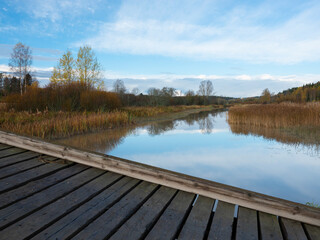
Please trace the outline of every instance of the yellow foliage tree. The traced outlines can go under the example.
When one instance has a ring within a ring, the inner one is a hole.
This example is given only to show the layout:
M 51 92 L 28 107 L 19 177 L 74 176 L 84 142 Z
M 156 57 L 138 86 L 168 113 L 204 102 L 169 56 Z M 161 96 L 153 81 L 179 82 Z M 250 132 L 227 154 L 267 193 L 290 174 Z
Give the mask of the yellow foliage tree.
M 103 88 L 103 84 L 102 77 L 101 67 L 91 47 L 87 46 L 79 48 L 76 61 L 73 57 L 71 51 L 67 51 L 60 59 L 58 64 L 53 70 L 52 75 L 50 79 L 51 83 L 63 85 L 68 84 L 74 82 L 79 82 L 88 89 L 92 89 L 94 88 L 99 89 Z
M 97 60 L 95 54 L 90 46 L 85 46 L 80 48 L 78 52 L 76 63 L 75 62 L 77 76 L 80 83 L 85 85 L 87 89 L 93 88 L 97 88 L 99 89 L 103 87 L 101 68 L 101 66 Z
M 66 53 L 62 55 L 57 66 L 58 67 L 54 67 L 50 81 L 55 84 L 69 84 L 75 80 L 75 76 L 74 65 L 75 65 L 73 56 L 72 55 L 71 51 L 67 51 Z

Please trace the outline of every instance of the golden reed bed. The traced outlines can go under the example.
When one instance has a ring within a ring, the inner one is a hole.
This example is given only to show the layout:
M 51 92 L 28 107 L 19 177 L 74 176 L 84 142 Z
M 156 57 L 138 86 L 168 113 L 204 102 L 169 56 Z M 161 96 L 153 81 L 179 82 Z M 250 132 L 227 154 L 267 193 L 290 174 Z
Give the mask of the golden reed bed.
M 228 116 L 228 120 L 229 124 L 242 124 L 258 126 L 277 128 L 297 127 L 306 126 L 311 126 L 316 127 L 320 126 L 320 102 L 313 102 L 315 103 L 300 104 L 296 103 L 264 104 L 242 105 L 234 106 L 229 109 Z

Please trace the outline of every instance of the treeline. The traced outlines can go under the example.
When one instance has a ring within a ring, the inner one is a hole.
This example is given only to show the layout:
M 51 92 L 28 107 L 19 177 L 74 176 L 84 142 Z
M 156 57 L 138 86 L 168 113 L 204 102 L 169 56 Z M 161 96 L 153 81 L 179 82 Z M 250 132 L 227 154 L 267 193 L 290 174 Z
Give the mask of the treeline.
M 0 96 L 7 96 L 11 94 L 21 93 L 21 85 L 22 87 L 25 86 L 29 87 L 33 84 L 35 84 L 38 82 L 28 73 L 22 80 L 22 81 L 18 78 L 14 76 L 3 73 L 0 73 Z
M 284 91 L 280 93 L 275 96 L 275 101 L 280 102 L 286 101 L 299 102 L 309 102 L 320 101 L 320 80 L 319 82 L 311 84 L 307 84 L 301 87 L 293 88 Z
M 190 105 L 208 105 L 217 104 L 222 105 L 227 104 L 227 100 L 221 97 L 210 96 L 206 97 L 196 95 L 176 96 L 172 94 L 164 94 L 168 87 L 165 87 L 156 94 L 150 92 L 148 95 L 142 94 L 122 93 L 110 92 L 93 88 L 88 89 L 86 84 L 79 82 L 69 82 L 71 83 L 55 85 L 53 82 L 42 88 L 35 84 L 28 86 L 27 91 L 21 95 L 19 91 L 7 95 L 4 99 L 8 110 L 10 109 L 14 109 L 18 111 L 41 111 L 45 110 L 52 111 L 108 111 L 117 109 L 128 106 L 167 106 Z
M 320 101 L 320 80 L 319 82 L 311 84 L 307 84 L 300 87 L 291 88 L 277 94 L 271 93 L 268 88 L 264 89 L 261 95 L 261 96 L 250 97 L 246 98 L 238 99 L 232 99 L 228 102 L 232 104 L 235 103 L 255 104 L 260 103 L 264 104 L 271 103 L 292 102 L 296 103 L 300 103 L 315 102 Z
M 5 102 L 6 110 L 13 109 L 17 111 L 33 111 L 33 112 L 46 110 L 51 111 L 108 111 L 128 106 L 163 106 L 194 105 L 227 104 L 226 99 L 213 96 L 213 87 L 212 82 L 208 80 L 200 82 L 199 89 L 197 92 L 190 90 L 180 97 L 176 89 L 170 87 L 156 88 L 148 88 L 147 94 L 143 94 L 136 88 L 129 92 L 126 88 L 122 80 L 115 80 L 112 91 L 104 91 L 102 69 L 91 47 L 85 46 L 79 48 L 77 55 L 74 57 L 72 51 L 66 51 L 59 60 L 52 73 L 49 84 L 45 87 L 41 87 L 34 81 L 29 73 L 25 75 L 16 71 L 16 76 L 11 76 L 1 75 L 0 90 L 0 94 L 6 97 L 1 101 Z M 18 79 L 23 79 L 22 82 Z M 23 92 L 20 88 L 23 87 Z

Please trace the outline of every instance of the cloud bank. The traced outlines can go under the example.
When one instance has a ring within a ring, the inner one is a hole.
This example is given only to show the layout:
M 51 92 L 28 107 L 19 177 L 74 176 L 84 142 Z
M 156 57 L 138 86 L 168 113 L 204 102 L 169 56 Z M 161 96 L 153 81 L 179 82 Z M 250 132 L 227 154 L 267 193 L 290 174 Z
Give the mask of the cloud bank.
M 124 1 L 114 21 L 103 23 L 95 36 L 79 41 L 77 45 L 87 43 L 102 51 L 147 55 L 160 55 L 174 57 L 185 57 L 195 59 L 218 60 L 225 59 L 240 60 L 258 63 L 273 62 L 271 63 L 291 64 L 306 61 L 316 61 L 320 59 L 320 33 L 319 29 L 320 19 L 320 3 L 316 1 L 310 2 L 304 5 L 296 3 L 284 6 L 279 3 L 265 1 L 253 7 L 238 4 L 229 8 L 224 4 L 214 1 L 210 3 L 206 1 L 188 1 L 186 5 L 184 1 Z M 287 6 L 297 6 L 291 8 Z

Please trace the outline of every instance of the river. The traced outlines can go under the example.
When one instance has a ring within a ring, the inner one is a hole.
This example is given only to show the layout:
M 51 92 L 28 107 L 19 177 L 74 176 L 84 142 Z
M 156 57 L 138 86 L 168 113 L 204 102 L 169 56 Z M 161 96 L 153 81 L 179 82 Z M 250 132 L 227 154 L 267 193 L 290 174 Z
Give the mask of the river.
M 221 112 L 202 112 L 171 120 L 153 121 L 139 126 L 117 129 L 71 137 L 67 139 L 62 139 L 57 142 L 88 150 L 95 151 L 139 162 L 222 183 L 301 203 L 311 202 L 320 203 L 320 152 L 318 139 L 312 138 L 312 134 L 295 134 L 274 129 L 252 129 L 247 126 L 230 126 L 227 121 L 227 111 Z

